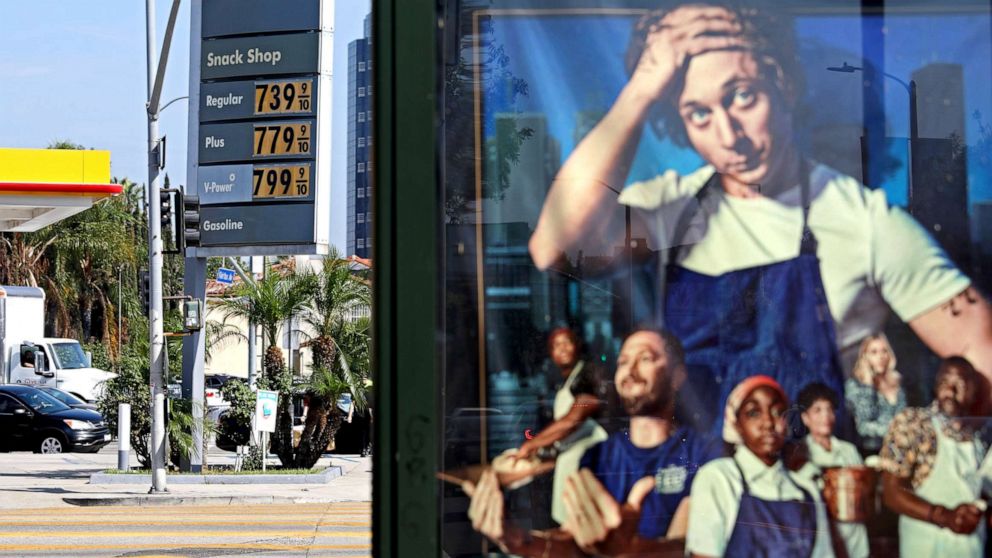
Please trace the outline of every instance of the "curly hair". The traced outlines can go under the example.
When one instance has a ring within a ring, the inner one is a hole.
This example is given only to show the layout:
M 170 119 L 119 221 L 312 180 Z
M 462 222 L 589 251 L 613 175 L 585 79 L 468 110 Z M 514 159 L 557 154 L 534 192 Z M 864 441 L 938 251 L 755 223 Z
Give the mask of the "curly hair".
M 796 39 L 792 17 L 779 10 L 763 9 L 746 0 L 702 0 L 695 2 L 661 0 L 662 6 L 644 14 L 634 25 L 625 58 L 625 65 L 628 75 L 632 75 L 643 54 L 649 35 L 658 30 L 664 17 L 679 7 L 691 4 L 724 8 L 733 14 L 742 27 L 741 35 L 758 65 L 759 77 L 773 84 L 790 109 L 794 109 L 805 89 L 805 78 L 797 52 Z M 677 145 L 685 147 L 690 145 L 684 124 L 677 108 L 678 94 L 674 94 L 654 105 L 649 120 L 651 126 L 660 138 L 667 136 Z
M 558 327 L 548 334 L 546 343 L 548 352 L 551 354 L 556 338 L 563 335 L 567 337 L 575 348 L 577 354 L 581 347 L 581 340 L 575 331 L 568 327 Z
M 805 385 L 797 397 L 797 404 L 802 412 L 809 410 L 817 401 L 822 400 L 827 401 L 835 411 L 838 407 L 838 394 L 830 387 L 820 382 L 816 382 Z

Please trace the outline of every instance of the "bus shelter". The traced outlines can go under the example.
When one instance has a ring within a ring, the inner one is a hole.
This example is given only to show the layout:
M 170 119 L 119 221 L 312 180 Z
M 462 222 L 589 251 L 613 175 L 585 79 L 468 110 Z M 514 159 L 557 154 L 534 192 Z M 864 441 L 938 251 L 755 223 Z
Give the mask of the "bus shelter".
M 992 5 L 986 1 L 781 1 L 501 0 L 377 1 L 373 2 L 375 211 L 375 402 L 374 548 L 377 556 L 585 555 L 778 554 L 745 544 L 797 545 L 801 555 L 829 555 L 842 545 L 850 556 L 887 555 L 912 547 L 924 555 L 985 556 L 985 482 L 992 467 L 986 430 L 992 404 L 992 226 Z M 756 521 L 740 495 L 756 461 L 775 468 L 794 493 L 772 502 L 807 502 L 817 512 L 774 513 Z M 564 462 L 590 471 L 587 490 L 562 489 Z M 763 412 L 772 427 L 761 443 L 746 426 Z M 949 525 L 948 509 L 969 517 L 973 528 Z M 959 382 L 969 395 L 942 396 L 948 382 Z M 679 509 L 689 496 L 696 510 L 738 510 L 728 515 Z M 571 341 L 571 357 L 556 355 L 559 336 Z M 826 405 L 832 418 L 822 422 L 810 413 Z M 490 502 L 472 501 L 480 486 Z M 616 539 L 622 523 L 628 547 Z

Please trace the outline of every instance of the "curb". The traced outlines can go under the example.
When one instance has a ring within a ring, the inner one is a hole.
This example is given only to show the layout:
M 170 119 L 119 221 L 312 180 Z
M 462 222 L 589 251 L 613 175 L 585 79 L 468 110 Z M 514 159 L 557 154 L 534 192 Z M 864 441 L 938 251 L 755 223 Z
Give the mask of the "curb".
M 167 506 L 184 505 L 189 506 L 204 505 L 291 504 L 326 504 L 350 501 L 325 498 L 299 497 L 251 496 L 232 496 L 228 497 L 208 496 L 172 496 L 165 494 L 158 495 L 115 497 L 67 497 L 62 500 L 68 504 L 83 507 L 110 506 Z
M 338 477 L 342 476 L 343 472 L 342 466 L 330 466 L 320 473 L 308 474 L 280 475 L 253 474 L 247 475 L 167 475 L 168 483 L 180 485 L 206 485 L 285 484 L 325 484 Z M 96 473 L 90 476 L 89 485 L 149 485 L 151 481 L 151 474 L 116 474 Z

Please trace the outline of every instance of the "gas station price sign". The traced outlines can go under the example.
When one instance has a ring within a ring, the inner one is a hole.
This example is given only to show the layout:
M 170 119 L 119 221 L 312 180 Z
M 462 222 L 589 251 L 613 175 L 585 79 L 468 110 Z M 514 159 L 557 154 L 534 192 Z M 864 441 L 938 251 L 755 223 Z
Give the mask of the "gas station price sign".
M 301 198 L 309 195 L 311 187 L 311 166 L 307 164 L 291 165 L 265 166 L 260 165 L 254 166 L 252 171 L 253 181 L 252 198 Z
M 205 255 L 319 254 L 327 252 L 330 215 L 330 148 L 331 135 L 333 54 L 334 0 L 200 0 L 191 21 L 191 56 L 201 62 L 191 67 L 190 94 L 198 127 L 190 129 L 190 143 L 196 146 L 190 182 L 196 184 L 201 206 L 200 245 L 194 250 L 197 257 Z
M 311 113 L 313 98 L 313 78 L 271 82 L 255 82 L 254 88 L 255 92 L 254 115 L 287 114 L 299 113 L 304 114 Z
M 312 148 L 312 141 L 311 137 L 312 129 L 308 121 L 301 123 L 256 123 L 253 128 L 254 140 L 253 157 L 264 157 L 290 155 L 310 155 Z

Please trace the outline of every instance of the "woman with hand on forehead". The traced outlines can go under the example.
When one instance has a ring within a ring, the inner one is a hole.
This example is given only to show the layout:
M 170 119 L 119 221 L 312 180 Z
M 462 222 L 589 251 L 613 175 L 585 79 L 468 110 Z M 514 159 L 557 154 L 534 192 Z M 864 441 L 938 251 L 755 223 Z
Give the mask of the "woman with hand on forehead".
M 692 485 L 686 547 L 687 552 L 694 557 L 834 557 L 826 513 L 818 491 L 811 481 L 787 470 L 780 458 L 787 430 L 785 416 L 788 400 L 781 386 L 769 376 L 752 376 L 739 383 L 732 391 L 726 404 L 723 431 L 723 439 L 736 447 L 732 456 L 711 461 L 700 469 Z

